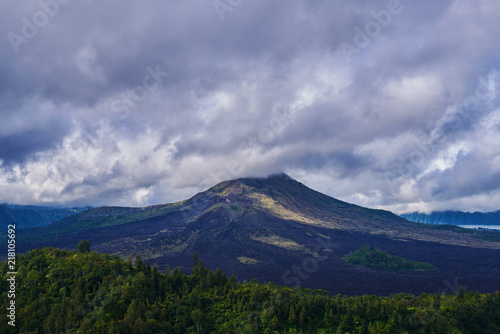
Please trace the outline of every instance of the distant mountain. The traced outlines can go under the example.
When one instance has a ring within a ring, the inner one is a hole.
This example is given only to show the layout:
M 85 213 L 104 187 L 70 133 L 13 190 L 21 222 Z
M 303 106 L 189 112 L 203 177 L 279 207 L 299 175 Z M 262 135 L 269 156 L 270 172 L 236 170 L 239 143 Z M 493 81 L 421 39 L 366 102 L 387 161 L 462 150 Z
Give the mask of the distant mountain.
M 432 226 L 410 222 L 388 211 L 369 209 L 341 201 L 315 191 L 285 174 L 279 174 L 264 178 L 245 178 L 223 182 L 187 200 L 176 203 L 140 208 L 103 207 L 80 213 L 44 227 L 27 230 L 19 234 L 18 250 L 22 252 L 42 246 L 75 249 L 79 241 L 89 239 L 94 251 L 114 254 L 126 258 L 140 255 L 144 261 L 157 265 L 161 269 L 179 267 L 186 271 L 191 270 L 193 255 L 197 254 L 210 269 L 218 267 L 228 274 L 235 273 L 239 280 L 255 278 L 263 282 L 271 281 L 281 284 L 325 289 L 334 293 L 357 294 L 367 293 L 384 294 L 403 291 L 413 293 L 438 291 L 447 288 L 442 280 L 460 277 L 469 288 L 486 292 L 499 289 L 500 247 L 499 234 L 445 226 Z M 348 264 L 341 258 L 364 246 L 376 247 L 382 251 L 408 260 L 429 263 L 437 269 L 427 272 L 385 271 Z
M 35 227 L 44 226 L 53 223 L 69 216 L 74 215 L 83 211 L 90 209 L 90 207 L 82 208 L 59 208 L 40 206 L 27 206 L 11 204 L 0 204 L 0 221 L 4 227 L 8 224 L 16 224 L 16 229 L 25 229 Z
M 431 224 L 467 225 L 500 225 L 500 209 L 499 211 L 483 213 L 477 212 L 472 213 L 459 211 L 438 211 L 427 214 L 416 212 L 403 214 L 400 216 L 410 221 Z

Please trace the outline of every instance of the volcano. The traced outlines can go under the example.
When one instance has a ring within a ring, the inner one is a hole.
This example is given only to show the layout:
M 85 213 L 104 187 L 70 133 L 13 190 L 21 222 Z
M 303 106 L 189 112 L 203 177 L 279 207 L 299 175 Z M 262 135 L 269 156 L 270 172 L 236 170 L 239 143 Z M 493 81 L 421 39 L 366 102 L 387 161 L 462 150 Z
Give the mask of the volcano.
M 220 268 L 228 275 L 235 274 L 239 281 L 254 279 L 264 283 L 270 281 L 283 285 L 323 289 L 331 292 L 352 295 L 360 294 L 421 293 L 452 292 L 460 286 L 485 293 L 500 290 L 500 244 L 497 233 L 492 232 L 467 230 L 450 226 L 435 226 L 410 222 L 388 211 L 370 209 L 341 201 L 311 189 L 281 172 L 265 178 L 244 178 L 223 182 L 184 201 L 141 208 L 103 207 L 87 211 L 43 227 L 26 230 L 19 234 L 18 249 L 24 251 L 43 246 L 75 249 L 79 241 L 89 239 L 93 250 L 133 259 L 139 254 L 143 260 L 163 270 L 179 267 L 188 273 L 192 265 L 194 253 L 210 268 Z M 342 258 L 365 246 L 375 247 L 382 251 L 408 260 L 424 262 L 432 265 L 435 269 L 427 271 L 390 271 L 349 264 Z

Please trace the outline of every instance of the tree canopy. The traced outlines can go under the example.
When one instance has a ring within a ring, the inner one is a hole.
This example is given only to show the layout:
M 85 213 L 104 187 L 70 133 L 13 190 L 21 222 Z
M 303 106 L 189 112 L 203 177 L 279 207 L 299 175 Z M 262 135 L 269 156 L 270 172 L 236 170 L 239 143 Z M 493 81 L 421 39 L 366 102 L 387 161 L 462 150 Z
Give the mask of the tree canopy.
M 398 256 L 387 253 L 377 248 L 365 246 L 342 258 L 344 261 L 350 264 L 364 266 L 377 269 L 393 271 L 424 271 L 433 270 L 434 266 L 427 263 L 414 261 Z
M 42 248 L 17 256 L 16 327 L 7 325 L 8 285 L 6 274 L 9 270 L 7 262 L 0 262 L 0 269 L 3 276 L 0 281 L 0 333 L 64 333 L 68 332 L 117 333 L 420 333 L 500 333 L 500 292 L 484 294 L 461 290 L 457 294 L 415 296 L 403 294 L 382 297 L 372 296 L 333 296 L 325 291 L 283 287 L 272 283 L 260 284 L 256 282 L 238 283 L 234 276 L 228 279 L 219 269 L 213 270 L 205 268 L 202 261 L 195 259 L 191 275 L 187 275 L 177 268 L 164 274 L 146 263 L 136 264 L 108 254 L 86 253 L 48 248 Z
M 78 243 L 78 251 L 81 253 L 89 253 L 91 248 L 91 244 L 89 240 L 83 240 Z

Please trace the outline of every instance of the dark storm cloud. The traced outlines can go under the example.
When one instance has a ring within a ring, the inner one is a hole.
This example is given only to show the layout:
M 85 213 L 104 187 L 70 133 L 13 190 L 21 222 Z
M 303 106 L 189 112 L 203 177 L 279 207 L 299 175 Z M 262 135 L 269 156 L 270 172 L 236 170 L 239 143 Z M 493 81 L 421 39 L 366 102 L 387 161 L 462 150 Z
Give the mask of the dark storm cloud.
M 55 136 L 53 133 L 47 132 L 42 129 L 33 129 L 25 132 L 12 134 L 4 137 L 0 137 L 0 160 L 2 160 L 4 164 L 9 165 L 17 163 L 21 163 L 31 156 L 35 153 L 41 151 L 54 147 L 61 140 L 64 135 L 64 131 L 58 132 Z
M 4 36 L 0 50 L 0 140 L 3 165 L 0 183 L 7 185 L 0 193 L 0 201 L 77 203 L 86 201 L 105 204 L 141 205 L 181 199 L 222 179 L 284 171 L 329 194 L 363 204 L 398 209 L 467 208 L 464 204 L 471 195 L 481 199 L 472 204 L 485 209 L 488 198 L 494 208 L 499 187 L 492 180 L 498 176 L 500 148 L 491 136 L 498 136 L 498 69 L 500 4 L 490 0 L 469 3 L 461 1 L 296 1 L 244 1 L 231 4 L 228 11 L 218 12 L 212 1 L 185 2 L 158 0 L 140 2 L 43 0 L 0 4 L 0 36 Z M 488 91 L 487 98 L 476 98 L 478 87 Z M 349 45 L 353 54 L 346 54 L 341 46 Z M 13 44 L 13 34 L 25 40 Z M 475 173 L 482 162 L 484 173 Z

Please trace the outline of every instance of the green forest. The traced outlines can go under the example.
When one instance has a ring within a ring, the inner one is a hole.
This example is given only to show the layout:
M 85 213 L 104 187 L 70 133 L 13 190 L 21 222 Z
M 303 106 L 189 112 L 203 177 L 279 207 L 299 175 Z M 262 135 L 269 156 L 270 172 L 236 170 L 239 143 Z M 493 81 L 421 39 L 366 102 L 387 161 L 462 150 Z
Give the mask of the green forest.
M 192 274 L 188 276 L 179 270 L 166 268 L 166 274 L 160 273 L 156 268 L 142 262 L 140 258 L 126 261 L 118 257 L 88 251 L 88 245 L 82 244 L 79 252 L 49 248 L 34 250 L 16 257 L 16 328 L 8 325 L 7 309 L 9 301 L 7 294 L 9 287 L 6 274 L 9 270 L 5 261 L 0 263 L 2 271 L 0 333 L 7 333 L 352 333 L 500 333 L 500 292 L 485 294 L 461 290 L 454 294 L 417 296 L 402 294 L 387 296 L 333 296 L 326 291 L 283 287 L 272 283 L 260 284 L 255 281 L 239 283 L 233 275 L 229 278 L 218 269 L 214 271 L 204 267 L 203 262 L 194 256 Z
M 343 258 L 345 262 L 355 265 L 361 265 L 367 267 L 384 270 L 395 271 L 424 271 L 433 270 L 434 266 L 427 263 L 414 261 L 398 256 L 387 253 L 377 248 L 365 246 L 348 255 Z

